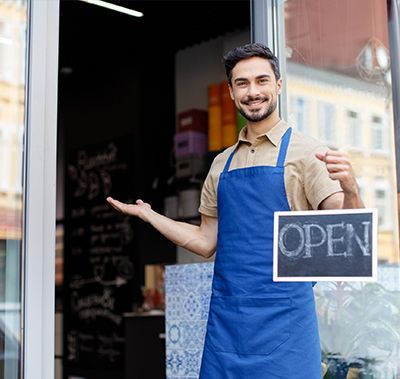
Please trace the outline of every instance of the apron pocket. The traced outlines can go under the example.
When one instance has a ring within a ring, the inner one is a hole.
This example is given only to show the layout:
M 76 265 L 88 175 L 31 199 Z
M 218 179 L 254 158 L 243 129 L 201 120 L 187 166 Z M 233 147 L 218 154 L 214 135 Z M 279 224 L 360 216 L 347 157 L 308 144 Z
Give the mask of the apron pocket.
M 242 298 L 238 299 L 239 304 L 239 311 L 237 324 L 240 342 L 238 353 L 243 354 L 268 355 L 270 354 L 290 338 L 290 329 L 292 321 L 291 312 L 291 299 L 287 297 L 272 298 Z
M 225 297 L 211 297 L 210 309 L 207 328 L 207 342 L 209 342 L 215 352 L 233 353 L 237 353 L 240 345 L 237 324 L 237 320 L 239 313 L 239 307 L 235 298 Z
M 287 297 L 251 298 L 223 297 L 212 297 L 210 305 L 210 310 L 207 329 L 207 339 L 215 352 L 233 353 L 247 355 L 253 354 L 260 355 L 268 355 L 289 339 L 290 335 L 291 315 L 291 299 Z

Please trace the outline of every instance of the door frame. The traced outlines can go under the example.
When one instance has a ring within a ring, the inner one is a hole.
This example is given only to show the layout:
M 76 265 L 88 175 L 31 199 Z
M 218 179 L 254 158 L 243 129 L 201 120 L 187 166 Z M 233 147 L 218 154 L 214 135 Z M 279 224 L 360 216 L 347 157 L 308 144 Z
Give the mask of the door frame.
M 284 4 L 285 0 L 251 0 L 250 5 L 250 13 L 251 19 L 250 23 L 251 31 L 251 41 L 262 43 L 269 47 L 279 60 L 281 76 L 283 78 L 281 94 L 278 98 L 278 108 L 280 116 L 287 121 L 287 90 L 285 77 L 286 77 L 285 33 L 284 16 Z
M 27 0 L 28 12 L 27 32 L 26 83 L 24 162 L 24 214 L 22 260 L 22 311 L 21 370 L 23 379 L 54 379 L 54 328 L 55 306 L 55 229 L 56 211 L 56 162 L 58 58 L 59 12 L 59 0 L 43 1 Z

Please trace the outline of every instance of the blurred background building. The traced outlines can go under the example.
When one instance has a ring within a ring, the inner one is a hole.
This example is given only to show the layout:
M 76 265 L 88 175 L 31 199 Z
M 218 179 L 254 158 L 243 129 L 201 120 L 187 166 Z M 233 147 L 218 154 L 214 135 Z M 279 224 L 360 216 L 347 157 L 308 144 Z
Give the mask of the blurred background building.
M 386 5 L 382 1 L 368 0 L 340 1 L 292 0 L 285 2 L 285 20 L 288 100 L 288 119 L 300 131 L 315 137 L 333 149 L 340 149 L 348 152 L 356 174 L 362 197 L 367 207 L 374 207 L 378 209 L 379 228 L 379 261 L 394 263 L 399 261 L 398 238 L 397 201 L 395 158 L 395 148 L 387 14 Z

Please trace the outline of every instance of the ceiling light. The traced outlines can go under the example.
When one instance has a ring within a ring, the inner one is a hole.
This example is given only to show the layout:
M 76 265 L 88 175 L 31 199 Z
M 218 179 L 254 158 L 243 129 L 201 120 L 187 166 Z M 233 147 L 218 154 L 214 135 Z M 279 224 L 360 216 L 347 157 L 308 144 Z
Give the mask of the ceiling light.
M 136 17 L 143 17 L 144 13 L 137 11 L 124 7 L 113 4 L 100 0 L 81 0 L 81 1 L 95 5 L 96 5 L 109 9 L 123 13 Z

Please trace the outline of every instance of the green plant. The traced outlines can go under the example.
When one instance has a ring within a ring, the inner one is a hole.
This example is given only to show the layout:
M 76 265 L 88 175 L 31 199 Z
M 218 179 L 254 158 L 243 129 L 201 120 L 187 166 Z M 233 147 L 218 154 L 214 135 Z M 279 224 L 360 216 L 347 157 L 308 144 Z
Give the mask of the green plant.
M 378 283 L 340 282 L 331 282 L 317 285 L 315 292 L 323 356 L 325 362 L 330 363 L 330 370 L 334 365 L 338 373 L 335 378 L 346 378 L 343 373 L 347 372 L 350 366 L 356 362 L 361 365 L 360 369 L 363 373 L 362 378 L 373 378 L 373 372 L 381 369 L 380 366 L 386 366 L 389 361 L 393 361 L 393 367 L 400 351 L 400 297 L 398 291 L 389 291 Z

